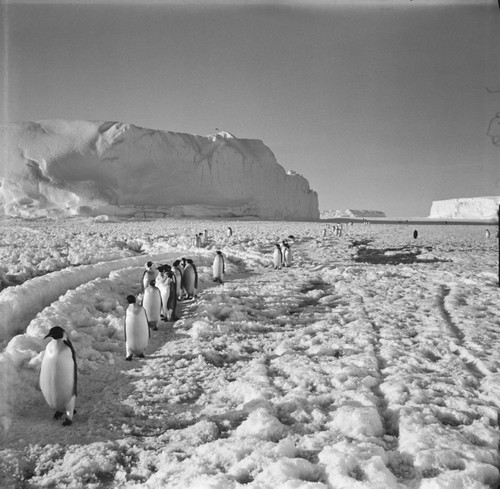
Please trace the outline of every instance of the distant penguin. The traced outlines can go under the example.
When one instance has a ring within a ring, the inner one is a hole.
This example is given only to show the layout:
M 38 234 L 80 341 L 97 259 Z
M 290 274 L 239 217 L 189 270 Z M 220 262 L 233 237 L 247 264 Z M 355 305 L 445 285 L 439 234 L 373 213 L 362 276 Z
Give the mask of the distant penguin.
M 231 227 L 228 227 L 226 233 L 226 234 L 229 239 L 232 235 L 233 234 L 232 229 Z
M 180 260 L 177 260 L 173 262 L 172 269 L 175 276 L 176 286 L 176 291 L 177 299 L 179 300 L 181 299 L 183 294 L 182 289 L 182 272 L 183 270 L 180 264 Z
M 195 246 L 199 248 L 203 246 L 202 245 L 201 233 L 195 235 Z
M 182 284 L 185 291 L 188 299 L 195 297 L 198 283 L 198 277 L 196 268 L 192 260 L 188 259 L 185 266 L 182 278 Z
M 142 303 L 147 315 L 149 327 L 154 330 L 158 330 L 158 324 L 159 324 L 162 307 L 162 300 L 159 288 L 155 286 L 155 282 L 153 279 L 144 292 Z
M 156 272 L 152 269 L 153 263 L 154 262 L 148 261 L 146 265 L 146 269 L 143 274 L 142 279 L 142 284 L 141 282 L 142 287 L 141 289 L 143 293 L 152 280 L 155 280 L 156 276 Z
M 286 267 L 290 267 L 293 261 L 292 254 L 290 247 L 288 243 L 286 243 L 283 254 L 283 265 Z
M 58 419 L 66 412 L 66 418 L 62 425 L 66 426 L 71 425 L 73 417 L 75 404 L 77 393 L 77 367 L 75 350 L 64 329 L 58 326 L 54 326 L 44 338 L 53 338 L 46 347 L 44 356 L 42 361 L 40 375 L 40 387 L 44 397 L 49 406 L 56 410 L 53 418 Z
M 225 264 L 224 257 L 221 251 L 217 250 L 215 255 L 212 268 L 213 274 L 213 281 L 216 282 L 222 283 L 225 271 Z
M 135 296 L 130 295 L 126 298 L 129 305 L 126 311 L 124 328 L 126 345 L 126 360 L 131 361 L 134 354 L 140 358 L 144 358 L 144 352 L 148 344 L 150 336 L 150 330 L 148 325 L 148 321 L 145 309 L 141 305 L 137 304 Z
M 414 230 L 413 234 L 413 238 L 416 239 L 418 238 L 418 231 L 416 230 Z
M 486 231 L 485 235 L 488 240 L 490 237 L 490 233 L 489 229 L 486 229 Z
M 281 269 L 282 265 L 282 253 L 281 248 L 279 243 L 276 243 L 275 248 L 273 254 L 273 263 L 274 269 Z

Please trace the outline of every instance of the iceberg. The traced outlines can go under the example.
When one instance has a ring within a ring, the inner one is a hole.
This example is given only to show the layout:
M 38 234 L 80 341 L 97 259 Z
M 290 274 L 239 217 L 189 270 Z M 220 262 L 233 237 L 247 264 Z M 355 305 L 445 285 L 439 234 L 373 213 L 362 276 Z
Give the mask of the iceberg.
M 44 120 L 33 122 L 12 123 L 4 126 L 1 137 L 2 158 L 0 162 L 0 208 L 5 215 L 31 218 L 54 215 L 93 215 L 106 214 L 139 216 L 252 217 L 280 220 L 319 220 L 318 194 L 310 189 L 308 181 L 301 175 L 284 169 L 277 161 L 273 153 L 262 141 L 253 139 L 240 139 L 225 131 L 206 136 L 149 129 L 118 122 Z
M 487 197 L 457 198 L 445 200 L 433 201 L 430 212 L 430 218 L 453 219 L 483 219 L 488 220 L 498 218 L 498 211 L 500 204 L 500 196 L 489 196 Z

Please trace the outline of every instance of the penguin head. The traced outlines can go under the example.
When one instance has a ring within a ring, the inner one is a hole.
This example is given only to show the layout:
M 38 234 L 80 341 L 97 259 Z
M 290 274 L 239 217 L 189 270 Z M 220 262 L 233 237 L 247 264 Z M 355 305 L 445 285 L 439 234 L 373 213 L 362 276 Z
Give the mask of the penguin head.
M 220 255 L 223 253 L 219 250 L 218 250 L 215 252 L 219 255 Z
M 136 299 L 135 296 L 131 295 L 128 295 L 126 298 L 127 302 L 130 304 L 136 303 Z
M 151 286 L 155 286 L 155 280 L 151 280 L 150 283 Z
M 147 268 L 150 268 L 153 264 L 153 262 L 149 261 L 148 261 L 146 265 Z
M 180 264 L 180 260 L 177 260 L 173 262 L 173 266 L 176 267 Z
M 50 337 L 56 340 L 64 338 L 66 334 L 65 330 L 61 327 L 60 326 L 56 326 L 51 328 L 49 332 L 44 338 L 45 339 Z
M 192 265 L 193 264 L 193 260 L 191 259 L 187 259 L 187 261 L 186 259 L 187 263 Z

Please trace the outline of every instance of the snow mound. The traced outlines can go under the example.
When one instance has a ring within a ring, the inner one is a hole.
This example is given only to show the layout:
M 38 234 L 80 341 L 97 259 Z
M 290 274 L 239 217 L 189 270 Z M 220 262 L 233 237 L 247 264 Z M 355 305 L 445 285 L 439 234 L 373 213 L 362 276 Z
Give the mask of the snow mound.
M 500 196 L 491 196 L 487 197 L 459 198 L 445 200 L 433 201 L 430 212 L 430 218 L 461 219 L 495 219 L 498 215 L 498 208 L 500 204 Z
M 240 139 L 225 131 L 209 136 L 153 130 L 117 122 L 46 120 L 5 125 L 2 132 L 1 150 L 4 157 L 0 163 L 0 201 L 4 214 L 11 216 L 32 217 L 51 215 L 77 215 L 122 214 L 135 216 L 142 212 L 153 217 L 186 215 L 203 216 L 253 216 L 269 219 L 315 220 L 319 218 L 317 193 L 310 189 L 308 181 L 300 175 L 286 171 L 277 161 L 271 150 L 260 140 Z

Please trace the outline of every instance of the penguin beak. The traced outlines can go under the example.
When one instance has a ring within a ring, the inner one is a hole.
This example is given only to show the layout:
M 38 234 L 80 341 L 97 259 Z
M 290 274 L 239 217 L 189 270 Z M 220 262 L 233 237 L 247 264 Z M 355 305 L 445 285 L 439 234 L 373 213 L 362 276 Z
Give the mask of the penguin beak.
M 43 338 L 45 339 L 49 338 L 53 338 L 51 334 L 49 333 Z

